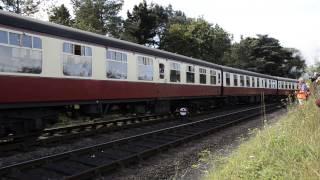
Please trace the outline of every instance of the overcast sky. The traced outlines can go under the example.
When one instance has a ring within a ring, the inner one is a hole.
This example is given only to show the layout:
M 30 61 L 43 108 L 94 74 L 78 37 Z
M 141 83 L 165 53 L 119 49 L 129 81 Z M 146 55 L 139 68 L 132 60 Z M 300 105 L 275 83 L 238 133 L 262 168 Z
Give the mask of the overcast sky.
M 211 23 L 217 23 L 228 32 L 234 35 L 235 40 L 238 41 L 241 35 L 248 36 L 254 36 L 257 34 L 267 34 L 272 37 L 279 39 L 281 44 L 286 47 L 293 47 L 301 50 L 309 65 L 314 63 L 315 59 L 319 59 L 320 55 L 320 0 L 147 0 L 148 4 L 152 2 L 166 6 L 171 4 L 175 10 L 182 10 L 189 17 L 197 17 L 202 16 Z M 127 10 L 132 10 L 133 6 L 143 1 L 141 0 L 124 0 L 124 5 L 121 14 L 125 18 Z M 59 4 L 64 2 L 71 10 L 71 7 L 68 0 L 59 0 Z

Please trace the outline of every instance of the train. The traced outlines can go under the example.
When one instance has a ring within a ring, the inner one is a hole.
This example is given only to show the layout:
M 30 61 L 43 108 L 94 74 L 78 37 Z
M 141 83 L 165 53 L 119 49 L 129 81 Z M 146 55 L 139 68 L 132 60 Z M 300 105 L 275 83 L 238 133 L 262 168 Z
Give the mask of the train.
M 22 134 L 42 129 L 57 118 L 60 113 L 67 112 L 73 114 L 84 114 L 92 116 L 102 116 L 116 110 L 135 113 L 162 113 L 171 112 L 179 106 L 187 106 L 196 111 L 231 104 L 253 102 L 259 102 L 262 94 L 266 101 L 271 101 L 288 95 L 298 88 L 298 83 L 296 79 L 292 79 L 272 76 L 224 66 L 185 56 L 89 32 L 48 22 L 33 19 L 0 10 L 0 137 L 10 134 Z

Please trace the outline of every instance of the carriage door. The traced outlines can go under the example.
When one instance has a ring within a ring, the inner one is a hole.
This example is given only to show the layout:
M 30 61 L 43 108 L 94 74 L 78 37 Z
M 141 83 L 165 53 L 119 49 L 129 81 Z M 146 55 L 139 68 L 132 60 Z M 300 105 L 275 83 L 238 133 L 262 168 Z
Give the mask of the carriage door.
M 163 83 L 167 82 L 166 81 L 166 72 L 167 71 L 166 67 L 167 69 L 166 65 L 166 63 L 167 65 L 166 60 L 162 59 L 158 59 L 158 73 L 159 71 L 158 76 L 158 82 Z

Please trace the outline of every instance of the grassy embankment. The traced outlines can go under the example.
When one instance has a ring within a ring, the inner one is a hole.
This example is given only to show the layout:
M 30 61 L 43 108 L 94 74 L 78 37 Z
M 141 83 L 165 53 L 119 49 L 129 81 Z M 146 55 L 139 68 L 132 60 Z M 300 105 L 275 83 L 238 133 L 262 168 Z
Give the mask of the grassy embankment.
M 255 137 L 248 141 L 243 143 L 231 156 L 223 160 L 223 163 L 216 168 L 212 169 L 204 179 L 214 179 L 218 180 L 229 179 L 283 179 L 289 180 L 296 179 L 320 179 L 320 109 L 315 104 L 314 98 L 310 98 L 307 104 L 302 107 L 297 105 L 289 108 L 288 116 L 281 118 L 277 123 L 267 126 L 262 130 L 257 132 Z

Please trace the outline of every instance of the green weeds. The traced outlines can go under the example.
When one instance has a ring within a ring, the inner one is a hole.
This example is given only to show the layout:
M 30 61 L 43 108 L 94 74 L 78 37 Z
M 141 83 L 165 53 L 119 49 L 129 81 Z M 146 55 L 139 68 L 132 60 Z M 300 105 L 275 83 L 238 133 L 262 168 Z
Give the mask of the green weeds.
M 289 107 L 289 111 L 287 116 L 282 118 L 276 123 L 272 125 L 266 125 L 264 129 L 256 131 L 256 137 L 244 143 L 229 157 L 219 167 L 212 169 L 204 179 L 218 179 L 216 180 L 231 179 L 286 179 L 320 179 L 320 109 L 315 104 L 315 99 L 311 97 L 309 101 L 303 106 L 293 105 Z

